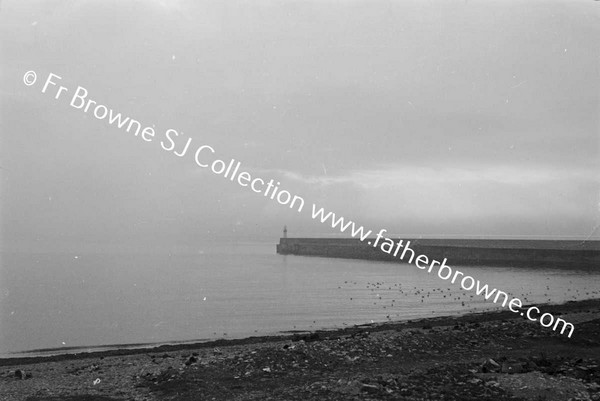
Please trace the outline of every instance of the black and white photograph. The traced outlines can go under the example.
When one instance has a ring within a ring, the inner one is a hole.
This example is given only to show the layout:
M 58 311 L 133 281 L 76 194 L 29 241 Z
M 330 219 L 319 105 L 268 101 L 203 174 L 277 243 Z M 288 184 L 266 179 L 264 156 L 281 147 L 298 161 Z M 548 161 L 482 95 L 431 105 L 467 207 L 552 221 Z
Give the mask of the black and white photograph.
M 348 400 L 465 401 L 600 401 L 600 0 L 0 0 L 0 401 L 344 401 Z

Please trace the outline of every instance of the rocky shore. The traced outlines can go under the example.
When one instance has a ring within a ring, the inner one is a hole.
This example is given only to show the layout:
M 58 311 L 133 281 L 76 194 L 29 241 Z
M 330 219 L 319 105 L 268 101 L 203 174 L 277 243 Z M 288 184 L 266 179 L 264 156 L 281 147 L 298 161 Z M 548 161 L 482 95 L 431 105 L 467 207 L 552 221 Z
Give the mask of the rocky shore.
M 546 305 L 543 309 L 576 324 L 572 339 L 508 312 L 498 312 L 404 322 L 360 326 L 338 330 L 181 345 L 139 350 L 125 350 L 51 357 L 0 359 L 0 400 L 25 401 L 206 400 L 584 400 L 600 400 L 600 300 L 589 300 L 556 305 Z

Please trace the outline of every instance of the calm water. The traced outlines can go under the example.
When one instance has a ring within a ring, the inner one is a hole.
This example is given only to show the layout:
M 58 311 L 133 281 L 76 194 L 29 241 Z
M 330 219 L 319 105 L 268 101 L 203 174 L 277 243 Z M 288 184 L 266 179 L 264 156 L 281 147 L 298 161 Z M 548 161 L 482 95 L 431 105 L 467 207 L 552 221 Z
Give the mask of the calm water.
M 346 325 L 452 314 L 485 309 L 498 309 L 497 305 L 414 267 L 404 264 L 276 255 L 274 244 L 247 244 L 231 246 L 212 245 L 194 254 L 25 254 L 3 253 L 0 274 L 0 354 L 44 348 L 71 347 L 87 347 L 116 344 L 150 343 L 237 337 L 273 333 L 286 330 L 342 327 Z M 461 267 L 463 272 L 531 303 L 552 302 L 599 297 L 600 271 L 514 268 Z

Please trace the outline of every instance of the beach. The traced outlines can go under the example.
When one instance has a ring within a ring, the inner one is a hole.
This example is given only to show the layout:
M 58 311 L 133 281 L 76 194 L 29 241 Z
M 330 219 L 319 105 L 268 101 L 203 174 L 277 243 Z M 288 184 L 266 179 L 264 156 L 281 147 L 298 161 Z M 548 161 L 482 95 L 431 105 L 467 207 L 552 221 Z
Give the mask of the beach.
M 1 359 L 0 364 L 0 400 L 54 401 L 177 400 L 388 400 L 600 400 L 600 299 L 553 304 L 543 308 L 573 323 L 577 326 L 571 338 L 505 311 L 355 326 L 342 329 L 287 333 L 276 336 L 253 337 L 236 340 L 218 340 L 205 343 L 172 345 L 146 349 L 133 349 L 44 357 Z

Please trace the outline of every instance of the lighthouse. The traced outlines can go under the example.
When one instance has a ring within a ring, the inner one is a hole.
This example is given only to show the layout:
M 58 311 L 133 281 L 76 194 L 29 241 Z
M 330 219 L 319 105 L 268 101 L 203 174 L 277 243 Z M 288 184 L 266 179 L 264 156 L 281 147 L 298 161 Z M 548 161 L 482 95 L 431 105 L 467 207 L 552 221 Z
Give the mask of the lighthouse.
M 287 227 L 288 226 L 284 225 L 283 232 L 283 238 L 287 238 Z

